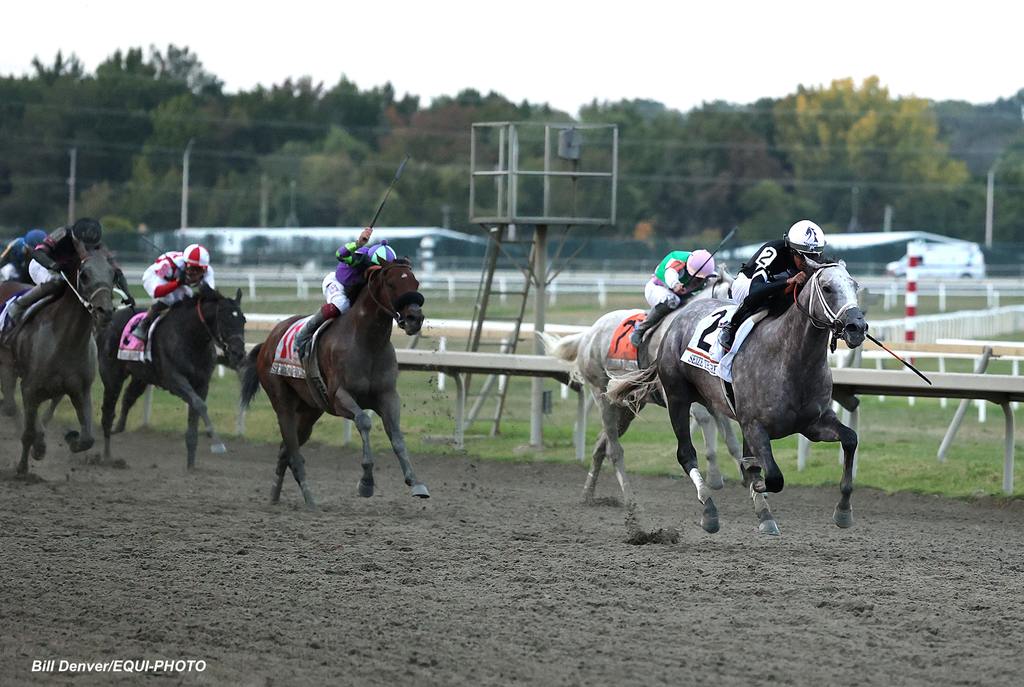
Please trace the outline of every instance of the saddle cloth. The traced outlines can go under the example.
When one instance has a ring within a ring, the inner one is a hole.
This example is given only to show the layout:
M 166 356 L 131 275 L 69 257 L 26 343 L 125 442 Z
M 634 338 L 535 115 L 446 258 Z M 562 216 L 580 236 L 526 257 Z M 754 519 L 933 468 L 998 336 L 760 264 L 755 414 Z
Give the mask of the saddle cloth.
M 642 310 L 626 317 L 616 328 L 613 333 L 607 355 L 606 365 L 607 369 L 625 370 L 636 370 L 638 365 L 637 360 L 637 348 L 631 343 L 630 338 L 636 326 L 643 321 L 645 314 Z
M 12 295 L 5 303 L 0 313 L 0 332 L 5 332 L 10 328 L 9 317 L 9 310 L 15 302 L 31 289 L 27 288 Z
M 689 342 L 681 358 L 682 361 L 706 371 L 710 374 L 731 383 L 732 379 L 731 367 L 734 357 L 755 325 L 767 315 L 767 310 L 759 311 L 744 321 L 737 330 L 731 350 L 724 353 L 718 340 L 720 323 L 727 318 L 731 318 L 738 305 L 730 305 L 715 309 L 699 321 Z
M 312 316 L 307 316 L 296 321 L 290 325 L 278 342 L 270 371 L 274 374 L 300 379 L 306 379 L 306 372 L 298 356 L 298 352 L 295 346 L 295 339 L 299 331 Z
M 154 321 L 149 328 L 147 341 L 143 341 L 135 336 L 132 332 L 137 324 L 145 317 L 147 311 L 143 310 L 133 315 L 127 322 L 122 331 L 118 346 L 117 359 L 126 361 L 145 362 L 152 362 L 152 348 L 153 334 L 157 326 L 167 313 L 161 313 Z

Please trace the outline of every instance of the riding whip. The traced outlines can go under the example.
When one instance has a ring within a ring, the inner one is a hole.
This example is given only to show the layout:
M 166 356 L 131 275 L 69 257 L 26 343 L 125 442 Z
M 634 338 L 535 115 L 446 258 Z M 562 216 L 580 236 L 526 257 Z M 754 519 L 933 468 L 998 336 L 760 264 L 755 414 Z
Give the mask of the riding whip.
M 874 337 L 869 334 L 865 333 L 866 337 L 891 355 L 916 374 L 930 385 L 934 384 L 927 377 L 909 362 L 895 353 Z
M 411 157 L 407 154 L 398 167 L 393 179 L 389 185 L 383 197 L 381 202 L 367 228 L 373 228 L 391 192 L 401 175 L 407 162 L 408 162 Z

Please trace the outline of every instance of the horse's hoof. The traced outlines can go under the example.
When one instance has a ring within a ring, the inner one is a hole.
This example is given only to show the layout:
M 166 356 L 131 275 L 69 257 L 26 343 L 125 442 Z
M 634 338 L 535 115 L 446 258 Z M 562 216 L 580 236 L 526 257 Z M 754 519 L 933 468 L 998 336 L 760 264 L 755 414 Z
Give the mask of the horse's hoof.
M 720 473 L 710 473 L 705 483 L 711 490 L 720 490 L 724 488 L 724 480 Z
M 31 455 L 34 460 L 38 461 L 42 460 L 45 456 L 46 452 L 46 447 L 45 443 L 41 443 L 33 445 Z
M 702 528 L 708 533 L 717 533 L 720 528 L 718 513 L 717 508 L 711 498 L 707 498 L 705 502 L 701 522 Z
M 767 519 L 759 523 L 759 533 L 776 537 L 780 535 L 780 530 L 775 520 L 773 519 Z
M 279 482 L 272 485 L 270 497 L 272 504 L 276 504 L 279 502 L 281 493 L 282 486 Z
M 210 449 L 212 454 L 222 454 L 226 453 L 226 448 L 225 444 L 221 442 L 218 442 L 211 445 Z
M 842 510 L 836 507 L 833 517 L 834 523 L 841 528 L 850 528 L 853 524 L 852 508 L 847 510 Z
M 412 496 L 420 498 L 429 498 L 430 496 L 429 492 L 425 484 L 419 483 L 412 487 Z
M 111 434 L 119 434 L 124 432 L 126 428 L 124 423 L 117 423 L 111 430 Z
M 360 497 L 368 498 L 373 496 L 374 490 L 374 486 L 373 482 L 368 482 L 361 479 L 358 484 L 357 492 Z
M 762 478 L 758 477 L 750 478 L 750 487 L 754 492 L 759 493 L 765 493 L 767 489 L 765 482 Z
M 71 446 L 78 441 L 79 437 L 79 431 L 70 430 L 64 435 L 64 439 L 67 444 Z
M 316 511 L 317 507 L 311 491 L 307 485 L 304 483 L 300 485 L 306 506 L 309 511 Z

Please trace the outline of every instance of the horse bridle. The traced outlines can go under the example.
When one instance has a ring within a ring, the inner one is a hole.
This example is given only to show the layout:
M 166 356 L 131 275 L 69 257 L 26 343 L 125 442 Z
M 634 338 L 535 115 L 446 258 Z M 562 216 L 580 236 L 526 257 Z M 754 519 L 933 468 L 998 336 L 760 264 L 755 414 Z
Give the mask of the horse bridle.
M 806 288 L 810 289 L 808 297 L 809 307 L 805 308 L 799 300 L 799 295 L 804 289 L 794 289 L 794 302 L 799 310 L 807 317 L 815 328 L 830 331 L 832 335 L 830 344 L 831 350 L 835 350 L 837 340 L 843 333 L 842 316 L 849 310 L 858 306 L 857 300 L 852 300 L 843 305 L 838 311 L 834 311 L 828 303 L 820 284 L 820 277 L 827 268 L 840 266 L 840 263 L 829 263 L 822 266 L 815 271 L 807 282 Z M 816 302 L 829 320 L 818 319 L 811 311 L 811 307 Z
M 411 270 L 408 266 L 398 262 L 389 262 L 382 266 L 374 266 L 368 269 L 367 284 L 367 288 L 370 293 L 370 297 L 379 308 L 391 316 L 400 327 L 404 328 L 405 318 L 397 312 L 406 305 L 412 303 L 422 306 L 424 300 L 422 295 L 417 291 L 410 292 L 402 295 L 393 305 L 393 307 L 388 307 L 379 300 L 374 292 L 372 281 L 373 277 L 379 274 L 383 274 L 386 269 L 391 269 L 397 267 L 405 267 Z M 404 302 L 406 298 L 409 302 Z
M 72 291 L 81 304 L 91 316 L 95 312 L 95 307 L 92 302 L 96 295 L 104 291 L 109 291 L 112 295 L 112 286 L 105 286 L 101 285 L 97 287 L 89 294 L 88 299 L 82 296 L 80 291 L 81 287 L 80 281 L 81 279 L 82 267 L 88 261 L 98 256 L 94 255 L 87 255 L 81 259 L 81 264 L 76 272 L 76 284 L 72 284 L 63 271 L 59 272 L 61 277 Z
M 213 331 L 210 327 L 202 311 L 202 305 L 205 299 L 201 297 L 196 300 L 196 311 L 199 319 L 211 340 L 226 354 L 229 350 L 227 341 L 220 330 L 220 318 L 216 318 Z M 210 301 L 216 303 L 216 300 Z

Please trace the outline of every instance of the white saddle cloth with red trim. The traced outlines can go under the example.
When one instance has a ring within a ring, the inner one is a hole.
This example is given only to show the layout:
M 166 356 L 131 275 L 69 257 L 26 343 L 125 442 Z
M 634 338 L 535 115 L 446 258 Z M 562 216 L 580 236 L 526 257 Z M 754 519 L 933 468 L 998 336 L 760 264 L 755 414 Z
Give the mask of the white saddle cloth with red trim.
M 270 369 L 270 373 L 300 379 L 305 379 L 307 375 L 303 366 L 298 356 L 298 352 L 295 345 L 295 339 L 298 333 L 311 316 L 300 319 L 291 324 L 278 342 L 275 352 L 275 356 Z

